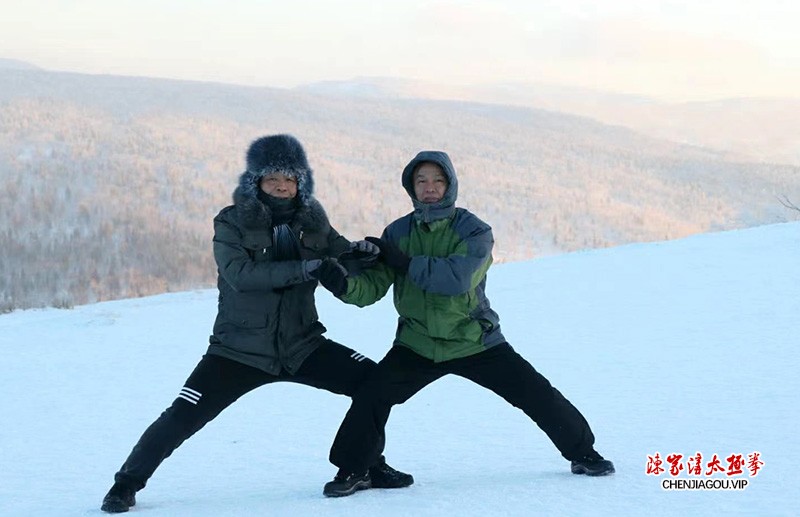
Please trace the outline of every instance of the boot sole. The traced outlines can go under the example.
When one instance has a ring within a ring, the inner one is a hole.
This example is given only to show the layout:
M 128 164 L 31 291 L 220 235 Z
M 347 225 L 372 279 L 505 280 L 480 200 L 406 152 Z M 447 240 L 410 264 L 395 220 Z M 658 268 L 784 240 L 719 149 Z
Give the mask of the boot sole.
M 384 483 L 386 484 L 377 483 L 373 480 L 371 488 L 384 489 L 392 489 L 405 488 L 414 484 L 413 477 L 411 479 L 396 483 Z
M 592 477 L 598 477 L 608 475 L 615 473 L 615 469 L 613 467 L 600 471 L 592 471 L 583 467 L 572 467 L 571 470 L 572 473 L 578 475 L 586 475 Z
M 326 486 L 323 491 L 323 495 L 327 497 L 343 497 L 351 495 L 358 491 L 372 488 L 371 481 L 360 481 L 353 485 L 349 490 L 343 491 L 335 491 L 330 489 Z
M 121 503 L 104 503 L 101 507 L 101 511 L 108 513 L 124 513 L 130 511 L 130 506 L 120 502 Z

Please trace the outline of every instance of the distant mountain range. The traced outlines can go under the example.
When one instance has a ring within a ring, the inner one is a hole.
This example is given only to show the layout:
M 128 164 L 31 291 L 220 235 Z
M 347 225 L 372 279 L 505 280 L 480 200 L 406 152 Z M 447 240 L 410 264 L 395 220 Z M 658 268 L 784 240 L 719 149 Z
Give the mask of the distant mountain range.
M 40 67 L 24 61 L 4 58 L 0 58 L 0 70 L 8 69 L 19 70 L 42 70 Z
M 282 132 L 294 133 L 305 145 L 316 177 L 317 193 L 336 228 L 352 239 L 378 234 L 388 222 L 412 208 L 398 178 L 404 165 L 420 149 L 448 150 L 460 175 L 459 204 L 473 210 L 495 228 L 495 259 L 505 261 L 590 248 L 675 238 L 695 233 L 745 227 L 794 219 L 798 214 L 782 206 L 777 196 L 800 201 L 800 166 L 779 152 L 758 159 L 749 148 L 679 143 L 693 140 L 692 131 L 704 133 L 699 126 L 681 130 L 681 117 L 667 117 L 668 105 L 652 105 L 650 123 L 660 128 L 672 127 L 687 138 L 658 138 L 623 126 L 555 110 L 468 100 L 429 99 L 437 93 L 417 83 L 388 80 L 317 84 L 290 90 L 147 78 L 81 74 L 0 67 L 0 194 L 5 203 L 0 218 L 0 310 L 41 305 L 60 306 L 211 285 L 215 271 L 210 246 L 212 217 L 230 201 L 249 143 L 260 135 Z M 726 112 L 733 100 L 715 107 L 720 116 L 760 118 L 770 127 L 795 123 L 777 113 L 791 113 L 793 101 L 744 101 L 736 111 Z M 646 106 L 649 100 L 597 94 L 596 105 Z M 552 90 L 549 98 L 580 99 L 580 91 Z M 736 126 L 755 132 L 754 122 Z
M 300 86 L 299 90 L 324 95 L 340 95 L 395 99 L 412 98 L 459 100 L 536 108 L 589 117 L 608 124 L 624 126 L 653 137 L 720 150 L 735 159 L 800 165 L 800 94 L 794 98 L 736 98 L 702 102 L 669 103 L 646 97 L 605 92 L 583 88 L 533 83 L 493 84 L 458 86 L 392 78 L 363 77 L 347 81 L 326 81 Z

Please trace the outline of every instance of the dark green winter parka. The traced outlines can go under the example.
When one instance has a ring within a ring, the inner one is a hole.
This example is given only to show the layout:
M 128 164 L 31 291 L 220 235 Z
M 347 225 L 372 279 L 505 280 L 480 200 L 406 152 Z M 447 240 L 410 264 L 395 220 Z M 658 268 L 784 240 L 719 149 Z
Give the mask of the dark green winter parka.
M 332 228 L 322 207 L 310 193 L 313 183 L 303 154 L 298 166 L 295 162 L 274 164 L 272 169 L 251 156 L 252 149 L 248 156 L 248 171 L 242 174 L 234 196 L 234 204 L 223 209 L 214 220 L 214 254 L 218 270 L 218 310 L 208 353 L 225 357 L 276 375 L 283 369 L 294 374 L 303 362 L 321 343 L 320 337 L 326 330 L 319 320 L 315 306 L 314 293 L 318 283 L 304 272 L 304 261 L 338 255 L 349 248 L 350 243 Z M 297 206 L 288 224 L 299 243 L 300 260 L 276 260 L 273 242 L 273 215 L 269 206 L 259 199 L 259 180 L 274 169 L 291 174 L 298 178 Z M 278 142 L 291 148 L 296 141 Z

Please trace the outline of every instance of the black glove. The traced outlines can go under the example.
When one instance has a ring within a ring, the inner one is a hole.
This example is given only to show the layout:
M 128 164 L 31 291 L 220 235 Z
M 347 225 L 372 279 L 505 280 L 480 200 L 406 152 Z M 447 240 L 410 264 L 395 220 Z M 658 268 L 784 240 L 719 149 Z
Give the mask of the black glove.
M 347 271 L 335 259 L 327 258 L 322 261 L 319 267 L 309 273 L 312 278 L 318 279 L 320 283 L 336 297 L 343 295 L 347 289 Z
M 399 272 L 406 273 L 408 270 L 411 259 L 394 244 L 386 240 L 373 237 L 366 237 L 365 240 L 376 245 L 380 250 L 380 256 L 385 264 Z

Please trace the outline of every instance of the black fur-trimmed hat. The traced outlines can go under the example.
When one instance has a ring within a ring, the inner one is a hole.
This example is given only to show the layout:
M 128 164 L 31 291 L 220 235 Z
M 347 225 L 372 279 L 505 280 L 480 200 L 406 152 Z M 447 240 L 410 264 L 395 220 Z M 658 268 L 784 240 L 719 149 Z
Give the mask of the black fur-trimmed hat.
M 247 170 L 240 179 L 240 186 L 250 183 L 257 191 L 260 180 L 265 176 L 277 172 L 293 177 L 297 180 L 298 196 L 301 205 L 307 205 L 313 193 L 313 172 L 308 163 L 305 152 L 300 142 L 293 136 L 286 134 L 279 134 L 259 138 L 251 143 L 246 155 Z

